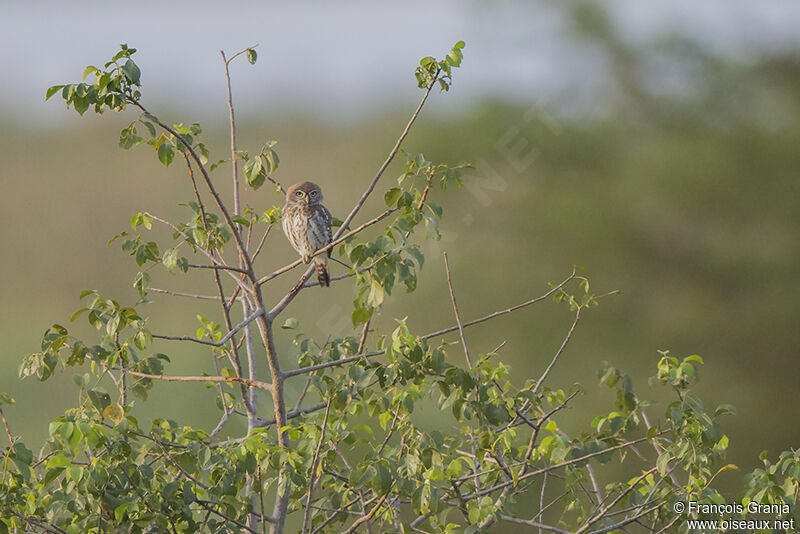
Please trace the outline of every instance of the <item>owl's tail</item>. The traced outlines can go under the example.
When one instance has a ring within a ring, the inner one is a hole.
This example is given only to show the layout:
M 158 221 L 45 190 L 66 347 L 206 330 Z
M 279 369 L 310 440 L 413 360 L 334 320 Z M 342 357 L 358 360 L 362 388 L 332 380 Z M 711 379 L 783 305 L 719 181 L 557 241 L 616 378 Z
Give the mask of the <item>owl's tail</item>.
M 330 278 L 327 267 L 327 260 L 323 255 L 319 255 L 314 257 L 314 261 L 316 269 L 318 280 L 321 287 L 329 287 L 330 283 Z

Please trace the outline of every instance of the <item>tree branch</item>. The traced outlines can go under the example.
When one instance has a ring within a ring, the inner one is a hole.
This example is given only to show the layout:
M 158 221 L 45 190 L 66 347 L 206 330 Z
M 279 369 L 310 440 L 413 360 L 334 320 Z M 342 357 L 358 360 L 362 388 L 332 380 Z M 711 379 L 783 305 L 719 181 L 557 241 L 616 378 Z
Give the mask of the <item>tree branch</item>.
M 311 505 L 315 481 L 316 468 L 322 446 L 326 432 L 328 418 L 330 410 L 331 401 L 329 400 L 326 405 L 326 408 L 322 424 L 321 434 L 313 457 L 308 479 L 308 487 L 305 511 L 302 526 L 301 533 L 306 534 L 308 527 L 310 517 Z
M 488 321 L 495 318 L 528 306 L 546 299 L 574 278 L 575 271 L 571 275 L 546 293 L 542 295 L 506 309 L 498 311 L 477 319 L 465 323 L 461 326 L 465 328 Z M 331 367 L 342 365 L 364 358 L 368 358 L 384 354 L 385 350 L 376 351 L 352 356 L 337 360 L 291 370 L 284 372 L 284 377 L 288 378 L 294 376 L 300 375 Z M 458 330 L 458 325 L 420 336 L 420 338 L 425 340 L 452 332 Z
M 336 239 L 343 233 L 364 204 L 384 172 L 395 156 L 418 116 L 439 76 L 440 72 L 438 69 L 431 82 L 426 89 L 424 94 L 420 102 L 394 146 L 368 186 L 357 203 L 345 219 L 337 234 L 333 237 Z
M 240 377 L 208 376 L 185 376 L 157 375 L 122 369 L 115 369 L 121 371 L 128 375 L 151 379 L 175 382 L 188 382 L 237 383 L 256 388 L 268 391 L 272 391 L 273 385 L 269 383 Z
M 627 488 L 623 491 L 611 502 L 600 510 L 583 524 L 574 534 L 582 534 L 587 531 L 590 526 L 600 519 L 610 510 L 615 506 L 628 494 L 635 489 L 639 482 L 645 478 L 648 475 L 656 471 L 656 466 L 642 473 L 639 477 L 629 484 Z
M 548 366 L 546 368 L 543 373 L 537 381 L 532 391 L 534 393 L 536 393 L 542 384 L 569 342 L 580 319 L 581 307 L 577 307 L 574 320 L 570 328 L 561 345 Z
M 152 337 L 160 339 L 182 341 L 191 341 L 197 343 L 218 347 L 222 346 L 226 343 L 240 330 L 264 313 L 264 308 L 260 308 L 248 317 L 228 331 L 226 335 L 217 342 L 209 341 L 188 336 L 172 336 L 152 334 Z
M 472 363 L 467 343 L 464 334 L 464 329 L 459 314 L 451 279 L 451 273 L 449 265 L 447 253 L 443 253 L 449 291 L 452 305 L 457 324 L 460 337 L 464 351 L 468 368 L 472 369 Z

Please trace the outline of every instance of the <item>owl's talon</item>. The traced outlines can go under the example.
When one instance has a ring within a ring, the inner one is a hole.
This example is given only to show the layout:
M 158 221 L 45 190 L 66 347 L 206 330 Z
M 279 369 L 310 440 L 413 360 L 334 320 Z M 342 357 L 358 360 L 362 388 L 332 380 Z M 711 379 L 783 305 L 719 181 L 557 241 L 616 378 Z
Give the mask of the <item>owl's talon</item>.
M 311 259 L 311 256 L 309 255 L 303 255 L 302 261 L 303 259 L 304 264 L 306 264 L 310 263 Z

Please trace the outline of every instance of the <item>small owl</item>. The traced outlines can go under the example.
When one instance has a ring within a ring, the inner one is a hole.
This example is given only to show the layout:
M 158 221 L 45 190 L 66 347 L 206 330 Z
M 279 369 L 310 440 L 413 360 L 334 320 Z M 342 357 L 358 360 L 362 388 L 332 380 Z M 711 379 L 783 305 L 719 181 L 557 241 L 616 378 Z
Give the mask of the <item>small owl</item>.
M 322 192 L 319 186 L 311 182 L 306 181 L 290 186 L 287 192 L 286 204 L 283 209 L 283 215 L 282 224 L 284 232 L 292 246 L 302 256 L 304 263 L 309 263 L 312 254 L 332 242 L 332 217 L 327 208 L 322 204 L 323 198 Z M 327 258 L 325 254 L 320 254 L 313 258 L 320 286 L 329 286 L 330 280 L 327 268 Z M 327 256 L 331 255 L 332 250 L 328 249 Z

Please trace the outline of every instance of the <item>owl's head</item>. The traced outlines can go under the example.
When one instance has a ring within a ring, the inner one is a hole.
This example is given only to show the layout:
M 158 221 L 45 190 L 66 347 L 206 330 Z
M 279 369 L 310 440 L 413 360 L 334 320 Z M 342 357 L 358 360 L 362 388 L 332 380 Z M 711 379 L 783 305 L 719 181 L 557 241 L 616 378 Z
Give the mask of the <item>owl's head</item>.
M 322 202 L 323 198 L 321 188 L 317 185 L 311 182 L 306 181 L 292 185 L 287 191 L 287 204 L 317 204 Z

